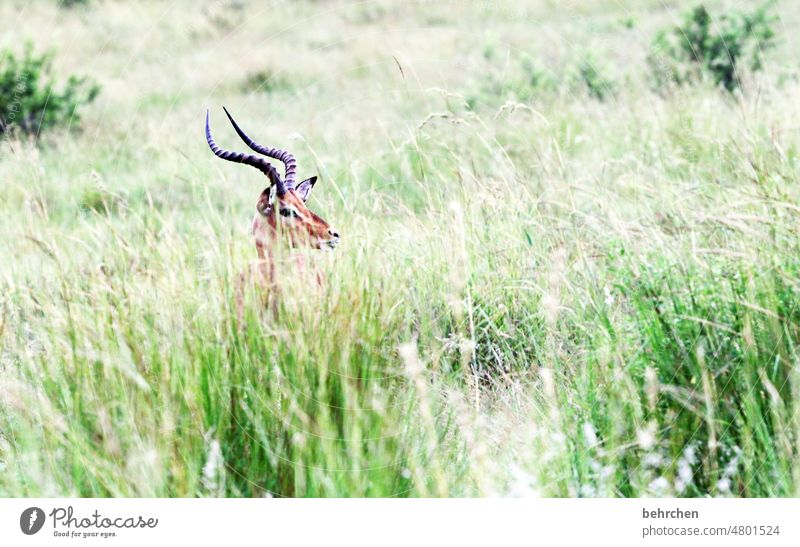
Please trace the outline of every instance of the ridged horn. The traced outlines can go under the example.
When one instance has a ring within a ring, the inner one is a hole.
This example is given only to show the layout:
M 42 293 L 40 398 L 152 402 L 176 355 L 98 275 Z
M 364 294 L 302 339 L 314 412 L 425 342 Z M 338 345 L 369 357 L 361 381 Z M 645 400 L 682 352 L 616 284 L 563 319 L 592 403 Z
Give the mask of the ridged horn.
M 209 112 L 208 109 L 206 113 L 205 132 L 207 142 L 211 150 L 216 156 L 229 161 L 249 165 L 256 168 L 268 176 L 272 185 L 275 185 L 278 196 L 282 197 L 286 192 L 286 187 L 275 167 L 265 160 L 257 156 L 224 150 L 216 144 L 211 133 Z
M 242 130 L 227 109 L 223 107 L 224 110 L 235 130 L 242 140 L 254 151 L 271 158 L 281 161 L 285 166 L 285 173 L 284 180 L 286 187 L 292 189 L 295 187 L 296 165 L 295 157 L 290 153 L 281 149 L 266 147 L 255 142 Z

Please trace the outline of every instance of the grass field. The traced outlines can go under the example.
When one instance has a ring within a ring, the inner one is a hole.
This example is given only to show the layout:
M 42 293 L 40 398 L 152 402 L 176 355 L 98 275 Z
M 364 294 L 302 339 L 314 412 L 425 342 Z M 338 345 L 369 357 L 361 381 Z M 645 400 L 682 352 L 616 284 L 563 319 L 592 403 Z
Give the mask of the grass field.
M 800 492 L 800 162 L 800 83 L 797 69 L 800 10 L 788 1 L 776 4 L 776 46 L 765 53 L 764 71 L 742 74 L 743 90 L 732 95 L 704 81 L 664 93 L 652 89 L 646 58 L 656 31 L 676 24 L 693 3 L 662 0 L 374 2 L 216 0 L 96 1 L 67 10 L 45 0 L 0 3 L 1 47 L 54 48 L 57 74 L 89 74 L 103 87 L 97 101 L 83 110 L 81 125 L 44 134 L 38 143 L 16 137 L 0 141 L 0 496 L 797 496 Z M 255 139 L 296 153 L 300 176 L 321 175 L 308 204 L 343 234 L 336 253 L 310 254 L 328 278 L 323 291 L 311 294 L 288 285 L 277 317 L 250 303 L 242 330 L 235 322 L 234 279 L 256 255 L 248 232 L 256 200 L 267 181 L 258 171 L 215 159 L 203 139 L 204 110 L 210 107 L 216 142 L 229 149 L 245 149 L 221 113 L 225 104 Z M 709 10 L 758 6 L 755 2 L 708 2 Z

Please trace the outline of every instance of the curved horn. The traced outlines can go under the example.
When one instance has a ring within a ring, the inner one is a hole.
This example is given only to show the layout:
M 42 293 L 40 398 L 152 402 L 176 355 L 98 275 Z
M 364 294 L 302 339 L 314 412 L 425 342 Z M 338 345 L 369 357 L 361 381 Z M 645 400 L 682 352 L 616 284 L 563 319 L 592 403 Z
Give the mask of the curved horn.
M 216 156 L 229 161 L 237 163 L 241 163 L 255 167 L 268 176 L 272 184 L 276 186 L 276 191 L 279 196 L 283 196 L 286 192 L 286 188 L 277 171 L 270 163 L 259 157 L 225 150 L 216 145 L 211 133 L 208 110 L 207 109 L 206 118 L 205 131 L 207 142 L 211 150 Z
M 238 125 L 227 109 L 223 107 L 224 110 L 235 130 L 242 140 L 253 150 L 264 155 L 281 161 L 285 166 L 285 183 L 288 188 L 295 188 L 296 161 L 293 155 L 286 151 L 279 149 L 265 147 L 253 141 Z

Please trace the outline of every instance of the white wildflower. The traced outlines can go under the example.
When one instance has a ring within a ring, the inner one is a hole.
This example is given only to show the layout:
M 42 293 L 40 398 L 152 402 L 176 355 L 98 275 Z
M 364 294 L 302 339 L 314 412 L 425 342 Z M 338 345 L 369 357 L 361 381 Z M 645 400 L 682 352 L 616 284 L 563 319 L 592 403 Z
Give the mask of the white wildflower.
M 541 495 L 535 487 L 537 482 L 535 477 L 517 465 L 511 466 L 511 480 L 507 495 L 509 497 L 538 497 Z
M 583 435 L 585 440 L 589 448 L 595 447 L 598 443 L 598 439 L 595 430 L 593 426 L 590 422 L 585 422 L 583 425 Z
M 652 448 L 655 444 L 656 440 L 655 432 L 656 426 L 654 422 L 649 422 L 645 428 L 637 431 L 637 441 L 640 447 L 644 450 L 648 450 Z
M 646 466 L 651 467 L 658 467 L 662 465 L 664 460 L 661 454 L 653 452 L 654 453 L 648 453 L 644 456 L 643 460 Z
M 614 304 L 615 300 L 614 296 L 611 292 L 609 288 L 605 285 L 604 290 L 605 297 L 604 301 L 606 305 L 610 307 Z
M 222 466 L 222 457 L 220 444 L 218 440 L 214 439 L 210 443 L 209 449 L 206 462 L 203 468 L 203 477 L 202 481 L 205 488 L 208 492 L 216 492 L 218 489 L 218 472 Z
M 731 493 L 732 481 L 733 476 L 735 475 L 738 468 L 738 463 L 742 453 L 740 447 L 734 446 L 732 450 L 734 454 L 723 470 L 721 478 L 717 481 L 716 486 L 717 489 L 720 494 L 727 494 Z
M 648 488 L 655 496 L 663 496 L 667 494 L 669 489 L 670 485 L 669 481 L 664 477 L 658 477 L 651 482 Z
M 684 450 L 682 456 L 677 462 L 678 472 L 678 477 L 675 482 L 675 487 L 678 493 L 683 493 L 688 486 L 692 483 L 694 474 L 692 468 L 696 461 L 696 447 L 693 445 L 687 445 Z

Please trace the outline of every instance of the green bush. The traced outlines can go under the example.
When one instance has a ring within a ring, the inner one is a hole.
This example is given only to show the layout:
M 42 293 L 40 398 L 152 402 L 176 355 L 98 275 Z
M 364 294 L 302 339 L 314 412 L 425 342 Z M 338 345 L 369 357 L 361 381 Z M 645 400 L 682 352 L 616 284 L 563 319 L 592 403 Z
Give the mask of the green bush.
M 474 82 L 473 88 L 466 96 L 467 105 L 472 109 L 476 108 L 478 104 L 485 104 L 497 106 L 499 102 L 505 102 L 510 100 L 525 103 L 533 101 L 537 97 L 553 92 L 558 88 L 559 82 L 557 75 L 534 58 L 523 54 L 509 67 L 500 67 L 500 60 L 495 60 L 493 50 L 488 45 L 484 52 L 484 56 L 490 63 L 491 68 Z
M 472 90 L 466 94 L 466 104 L 471 109 L 475 109 L 480 103 L 496 107 L 507 101 L 526 103 L 564 91 L 573 93 L 588 94 L 591 98 L 603 101 L 613 97 L 617 90 L 617 85 L 607 66 L 598 62 L 593 55 L 587 54 L 581 56 L 573 62 L 565 63 L 563 68 L 551 69 L 533 57 L 525 54 L 519 55 L 512 61 L 496 56 L 492 45 L 484 48 L 484 57 L 491 63 L 480 78 L 475 80 Z
M 652 51 L 648 59 L 657 87 L 662 88 L 667 85 L 681 85 L 693 82 L 704 76 L 710 77 L 716 85 L 720 85 L 730 92 L 741 86 L 740 72 L 742 63 L 748 63 L 750 70 L 756 71 L 762 68 L 762 51 L 771 46 L 775 33 L 772 26 L 776 18 L 768 12 L 774 2 L 770 1 L 750 14 L 734 11 L 713 17 L 704 6 L 700 5 L 685 14 L 682 24 L 661 32 L 655 38 Z
M 35 54 L 29 44 L 23 54 L 19 57 L 9 50 L 0 51 L 0 135 L 5 134 L 15 128 L 28 135 L 38 135 L 44 130 L 79 121 L 78 112 L 81 107 L 92 102 L 99 92 L 99 86 L 85 77 L 69 76 L 65 84 L 59 86 L 51 75 L 53 60 L 53 53 Z
M 577 87 L 583 87 L 593 99 L 604 100 L 613 96 L 616 90 L 616 86 L 613 79 L 608 75 L 605 67 L 601 65 L 590 56 L 585 56 L 578 62 L 573 76 L 573 80 Z
M 289 77 L 277 71 L 267 68 L 268 69 L 259 70 L 246 75 L 240 87 L 241 91 L 246 93 L 255 92 L 269 93 L 288 90 L 292 88 L 292 82 Z
M 78 6 L 84 6 L 89 4 L 90 0 L 60 0 L 59 6 L 65 8 L 70 8 Z

